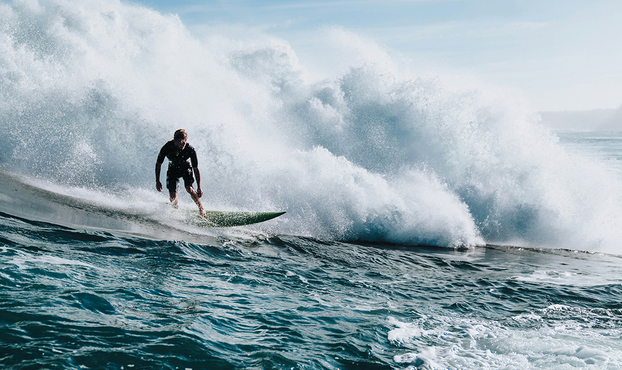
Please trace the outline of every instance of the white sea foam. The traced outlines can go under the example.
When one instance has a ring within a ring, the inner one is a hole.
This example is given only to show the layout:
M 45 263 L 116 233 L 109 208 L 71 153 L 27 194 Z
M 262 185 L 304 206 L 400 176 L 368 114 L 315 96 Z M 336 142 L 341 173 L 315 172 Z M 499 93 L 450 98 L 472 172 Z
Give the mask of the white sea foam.
M 76 266 L 80 266 L 89 268 L 94 269 L 99 269 L 96 266 L 80 261 L 62 258 L 49 256 L 44 256 L 36 257 L 30 256 L 23 255 L 14 258 L 8 262 L 17 266 L 21 269 L 27 268 L 41 264 L 45 264 L 62 266 L 63 265 Z
M 550 307 L 542 311 L 544 317 L 550 309 L 564 312 L 553 321 L 557 325 L 551 326 L 539 315 L 523 315 L 517 322 L 526 327 L 513 325 L 505 326 L 499 322 L 455 317 L 433 316 L 406 323 L 391 318 L 390 324 L 397 327 L 389 332 L 388 340 L 408 352 L 394 356 L 394 361 L 400 364 L 410 364 L 418 368 L 483 368 L 487 369 L 502 368 L 545 368 L 590 367 L 596 368 L 619 367 L 622 359 L 620 349 L 611 345 L 602 335 L 606 330 L 599 327 L 592 328 L 586 323 L 591 320 L 598 321 L 593 312 L 579 311 L 571 307 Z M 429 328 L 422 332 L 421 326 Z M 532 322 L 536 322 L 536 330 Z
M 600 274 L 589 275 L 585 273 L 579 273 L 571 271 L 537 270 L 530 275 L 518 276 L 515 280 L 527 282 L 535 282 L 574 286 L 600 286 L 612 284 L 618 284 L 622 283 L 618 277 L 613 274 L 608 276 L 600 271 Z
M 90 0 L 77 3 L 57 0 L 48 2 L 24 1 L 0 5 L 0 127 L 5 134 L 0 139 L 0 162 L 21 173 L 48 178 L 71 186 L 153 189 L 153 166 L 158 150 L 179 126 L 189 131 L 189 142 L 198 149 L 205 203 L 213 207 L 257 210 L 286 209 L 288 216 L 272 221 L 271 231 L 337 239 L 358 239 L 445 246 L 472 246 L 488 241 L 618 252 L 622 229 L 621 182 L 598 162 L 566 153 L 523 103 L 483 84 L 447 78 L 422 78 L 393 62 L 382 48 L 343 30 L 333 30 L 331 42 L 347 42 L 352 66 L 339 77 L 313 82 L 287 42 L 250 36 L 234 40 L 215 34 L 201 40 L 192 36 L 177 17 L 116 1 Z

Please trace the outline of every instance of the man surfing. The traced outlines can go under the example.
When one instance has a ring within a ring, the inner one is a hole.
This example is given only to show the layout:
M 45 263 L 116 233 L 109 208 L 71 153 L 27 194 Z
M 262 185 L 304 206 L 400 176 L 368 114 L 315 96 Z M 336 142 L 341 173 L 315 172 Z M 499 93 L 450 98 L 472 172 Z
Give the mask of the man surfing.
M 161 149 L 157 158 L 155 169 L 156 181 L 156 188 L 160 193 L 163 187 L 160 178 L 161 166 L 165 157 L 169 160 L 168 168 L 166 178 L 166 186 L 169 191 L 170 200 L 174 207 L 178 208 L 177 189 L 179 178 L 183 178 L 185 188 L 193 200 L 198 206 L 201 217 L 205 217 L 205 211 L 200 200 L 203 194 L 200 183 L 200 173 L 198 167 L 198 162 L 195 149 L 187 143 L 187 135 L 184 129 L 180 129 L 174 132 L 174 139 L 166 143 Z M 196 177 L 197 185 L 196 193 L 193 187 L 194 177 Z

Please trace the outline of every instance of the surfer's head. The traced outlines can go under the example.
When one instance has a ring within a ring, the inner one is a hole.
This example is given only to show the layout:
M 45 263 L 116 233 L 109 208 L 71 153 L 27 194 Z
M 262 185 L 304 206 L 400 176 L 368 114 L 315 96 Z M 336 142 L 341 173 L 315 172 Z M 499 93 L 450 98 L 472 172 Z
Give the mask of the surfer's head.
M 178 129 L 174 134 L 174 142 L 177 147 L 181 149 L 183 149 L 185 146 L 187 139 L 187 134 L 184 129 Z
M 187 134 L 184 129 L 179 129 L 175 131 L 174 136 L 174 140 L 180 140 L 182 139 L 187 140 Z

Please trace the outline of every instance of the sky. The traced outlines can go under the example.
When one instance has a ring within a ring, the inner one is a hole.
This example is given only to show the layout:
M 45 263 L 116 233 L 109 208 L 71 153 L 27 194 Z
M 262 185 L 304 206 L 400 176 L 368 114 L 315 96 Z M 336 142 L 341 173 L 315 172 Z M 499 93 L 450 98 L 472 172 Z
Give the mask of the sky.
M 331 69 L 317 61 L 326 51 L 324 30 L 333 27 L 342 28 L 376 44 L 409 65 L 410 69 L 424 74 L 435 73 L 475 76 L 485 82 L 514 89 L 522 93 L 537 111 L 616 109 L 622 105 L 622 0 L 311 0 L 134 0 L 133 3 L 142 4 L 163 13 L 177 14 L 191 32 L 196 33 L 235 29 L 239 32 L 260 33 L 288 41 L 304 66 Z

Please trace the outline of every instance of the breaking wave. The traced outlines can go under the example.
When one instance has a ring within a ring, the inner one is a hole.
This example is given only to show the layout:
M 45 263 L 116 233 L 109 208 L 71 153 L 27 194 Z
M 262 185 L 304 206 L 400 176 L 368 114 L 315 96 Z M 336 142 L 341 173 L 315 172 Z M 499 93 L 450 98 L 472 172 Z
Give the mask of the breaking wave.
M 289 44 L 279 39 L 232 39 L 216 34 L 198 38 L 190 33 L 178 17 L 117 1 L 92 0 L 78 2 L 58 1 L 15 1 L 12 5 L 0 4 L 0 129 L 0 163 L 10 171 L 71 186 L 129 194 L 154 188 L 154 163 L 159 148 L 181 126 L 189 132 L 189 142 L 198 150 L 206 205 L 250 210 L 283 209 L 289 214 L 270 226 L 274 232 L 333 239 L 378 241 L 456 247 L 495 242 L 619 252 L 622 204 L 620 180 L 597 161 L 567 153 L 527 106 L 492 87 L 474 83 L 467 86 L 448 77 L 422 77 L 410 71 L 417 67 L 399 65 L 378 48 L 343 30 L 333 29 L 331 42 L 359 45 L 357 62 L 341 75 L 313 81 Z

